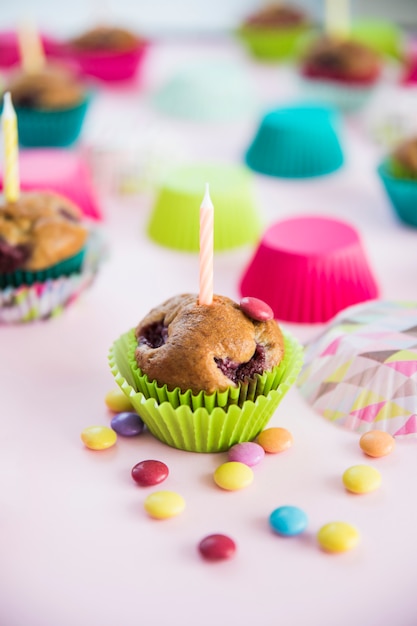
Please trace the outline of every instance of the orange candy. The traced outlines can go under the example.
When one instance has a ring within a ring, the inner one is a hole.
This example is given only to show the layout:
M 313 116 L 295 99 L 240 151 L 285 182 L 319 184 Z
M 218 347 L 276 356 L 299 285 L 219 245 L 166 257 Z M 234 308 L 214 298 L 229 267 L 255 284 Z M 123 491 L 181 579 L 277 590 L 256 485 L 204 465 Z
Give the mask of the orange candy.
M 362 435 L 359 442 L 360 447 L 365 454 L 371 457 L 378 458 L 389 454 L 394 449 L 395 441 L 392 435 L 384 431 L 376 430 L 372 430 Z
M 272 427 L 266 429 L 259 434 L 257 438 L 257 443 L 264 449 L 266 453 L 280 453 L 290 448 L 293 442 L 293 438 L 291 434 L 287 429 L 280 427 Z

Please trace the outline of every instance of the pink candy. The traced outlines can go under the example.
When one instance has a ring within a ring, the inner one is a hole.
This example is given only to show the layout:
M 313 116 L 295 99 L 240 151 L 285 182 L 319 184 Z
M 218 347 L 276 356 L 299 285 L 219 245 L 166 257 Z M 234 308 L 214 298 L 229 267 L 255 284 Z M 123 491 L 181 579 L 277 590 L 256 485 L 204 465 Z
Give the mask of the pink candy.
M 261 462 L 265 455 L 265 452 L 261 445 L 253 442 L 242 442 L 231 447 L 228 452 L 228 460 L 242 463 L 250 467 L 254 466 Z
M 244 297 L 240 302 L 240 307 L 245 314 L 252 319 L 258 321 L 266 321 L 274 318 L 274 314 L 272 308 L 268 304 L 261 300 L 257 298 L 251 297 Z

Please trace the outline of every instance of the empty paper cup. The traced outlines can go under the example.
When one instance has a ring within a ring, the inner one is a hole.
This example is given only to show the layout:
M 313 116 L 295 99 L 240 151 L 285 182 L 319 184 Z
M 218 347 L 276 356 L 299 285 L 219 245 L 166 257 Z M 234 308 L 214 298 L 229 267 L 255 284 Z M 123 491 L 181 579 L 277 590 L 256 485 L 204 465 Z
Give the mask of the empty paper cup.
M 298 323 L 323 323 L 330 319 L 343 309 L 353 304 L 378 297 L 378 289 L 369 266 L 357 232 L 352 226 L 336 219 L 319 216 L 302 216 L 279 221 L 266 230 L 252 259 L 243 274 L 240 285 L 241 296 L 253 296 L 265 301 L 271 306 L 277 319 Z
M 344 158 L 338 135 L 339 131 L 339 123 L 337 113 L 332 109 L 314 105 L 299 105 L 274 110 L 266 114 L 261 123 L 255 137 L 246 154 L 245 160 L 248 166 L 254 171 L 271 176 L 285 178 L 306 178 L 329 174 L 342 166 Z
M 378 168 L 378 174 L 390 201 L 390 203 L 397 217 L 403 222 L 417 228 L 417 179 L 399 178 L 391 173 L 388 161 L 384 161 Z
M 252 113 L 255 109 L 254 89 L 251 85 L 247 75 L 239 65 L 228 62 L 217 63 L 210 61 L 186 66 L 177 71 L 154 96 L 154 105 L 160 111 L 169 116 L 197 121 L 231 121 Z
M 26 191 L 41 190 L 50 190 L 62 195 L 73 201 L 82 211 L 85 216 L 97 220 L 101 219 L 101 214 L 87 166 L 81 156 L 71 151 L 56 149 L 31 149 L 29 150 L 20 150 L 19 157 L 20 185 L 22 190 Z M 3 178 L 0 170 L 0 189 L 3 184 Z
M 376 429 L 385 431 L 395 436 L 417 436 L 417 350 L 416 346 L 417 302 L 394 302 L 378 300 L 348 308 L 339 314 L 320 335 L 306 344 L 304 366 L 296 382 L 302 395 L 313 408 L 331 422 L 353 431 L 361 433 Z
M 210 193 L 214 207 L 214 249 L 218 251 L 225 250 L 248 244 L 252 244 L 258 240 L 261 226 L 258 212 L 255 203 L 252 175 L 246 168 L 229 164 L 199 164 L 179 167 L 171 172 L 164 180 L 157 195 L 148 226 L 148 233 L 151 239 L 163 246 L 185 251 L 199 251 L 200 208 L 206 183 L 210 184 Z

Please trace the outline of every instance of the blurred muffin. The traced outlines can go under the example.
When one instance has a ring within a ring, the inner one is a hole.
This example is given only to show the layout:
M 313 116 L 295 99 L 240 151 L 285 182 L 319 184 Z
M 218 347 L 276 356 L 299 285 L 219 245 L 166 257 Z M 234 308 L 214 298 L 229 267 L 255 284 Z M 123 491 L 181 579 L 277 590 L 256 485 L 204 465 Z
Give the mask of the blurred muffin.
M 97 26 L 74 38 L 69 43 L 74 49 L 84 51 L 125 51 L 133 49 L 137 46 L 139 39 L 134 33 L 123 28 L 106 26 Z

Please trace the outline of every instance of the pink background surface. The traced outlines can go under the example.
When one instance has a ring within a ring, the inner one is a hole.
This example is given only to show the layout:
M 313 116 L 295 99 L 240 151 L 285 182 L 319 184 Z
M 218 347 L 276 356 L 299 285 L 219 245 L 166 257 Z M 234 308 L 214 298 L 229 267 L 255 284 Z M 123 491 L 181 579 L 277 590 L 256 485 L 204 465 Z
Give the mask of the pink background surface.
M 0 327 L 1 452 L 0 457 L 0 623 L 5 626 L 125 626 L 174 624 L 207 626 L 217 624 L 308 626 L 390 625 L 413 626 L 417 620 L 415 577 L 417 494 L 415 486 L 417 471 L 416 440 L 400 440 L 389 458 L 367 460 L 358 447 L 359 436 L 328 423 L 306 405 L 295 388 L 291 389 L 269 424 L 288 428 L 294 436 L 294 447 L 281 455 L 269 455 L 254 471 L 254 484 L 241 492 L 226 493 L 215 486 L 211 474 L 227 455 L 202 455 L 172 450 L 147 434 L 136 439 L 122 439 L 109 451 L 93 452 L 83 447 L 79 435 L 86 426 L 110 423 L 111 416 L 104 405 L 104 395 L 115 386 L 106 359 L 112 340 L 139 322 L 151 307 L 179 292 L 198 292 L 198 256 L 163 249 L 146 238 L 145 229 L 152 206 L 152 194 L 118 198 L 108 178 L 97 174 L 111 253 L 92 288 L 59 318 L 19 327 Z M 297 183 L 256 177 L 258 200 L 266 224 L 295 214 L 320 213 L 349 221 L 359 230 L 385 299 L 417 300 L 417 232 L 396 221 L 374 171 L 383 151 L 371 141 L 361 118 L 353 118 L 345 125 L 346 166 L 334 175 Z M 200 125 L 158 118 L 147 97 L 123 88 L 105 91 L 96 100 L 84 140 L 87 145 L 100 135 L 100 124 L 112 126 L 116 138 L 129 123 L 138 137 L 152 126 L 177 132 L 194 159 L 240 160 L 256 126 L 254 120 L 233 124 Z M 143 84 L 151 92 L 169 73 L 177 61 L 219 54 L 244 64 L 264 104 L 277 103 L 295 95 L 291 68 L 257 67 L 232 45 L 191 47 L 163 45 L 150 51 Z M 340 519 L 358 526 L 362 539 L 357 549 L 339 556 L 322 553 L 314 537 L 323 524 Z M 215 256 L 214 291 L 238 299 L 238 280 L 253 251 L 248 248 Z M 267 524 L 271 511 L 287 503 L 303 508 L 309 517 L 308 529 L 302 536 L 286 539 L 274 535 Z M 142 508 L 146 495 L 159 488 L 177 491 L 187 500 L 183 515 L 163 522 L 150 519 Z M 382 485 L 377 492 L 362 496 L 349 495 L 342 486 L 341 475 L 351 465 L 369 462 L 382 473 Z M 202 561 L 196 546 L 205 535 L 218 532 L 230 535 L 239 546 L 234 560 L 215 564 Z M 158 459 L 169 465 L 170 477 L 158 488 L 139 488 L 130 477 L 131 467 L 143 459 Z M 323 326 L 283 325 L 301 340 L 314 336 Z

